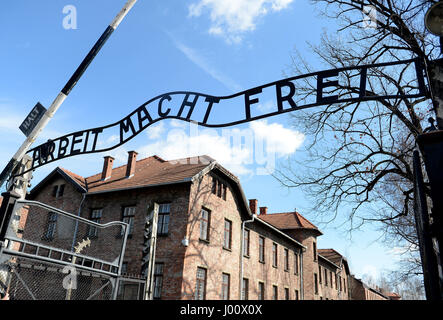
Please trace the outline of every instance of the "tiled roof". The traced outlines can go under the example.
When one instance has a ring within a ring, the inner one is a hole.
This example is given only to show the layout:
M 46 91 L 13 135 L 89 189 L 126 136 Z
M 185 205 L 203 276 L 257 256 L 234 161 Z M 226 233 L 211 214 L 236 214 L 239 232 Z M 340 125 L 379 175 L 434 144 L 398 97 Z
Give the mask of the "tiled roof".
M 208 156 L 204 156 L 166 161 L 157 156 L 153 156 L 136 161 L 136 163 L 134 175 L 129 178 L 126 177 L 126 169 L 127 165 L 120 166 L 112 169 L 111 176 L 108 180 L 101 180 L 102 172 L 85 178 L 66 169 L 59 167 L 55 169 L 31 190 L 30 199 L 45 185 L 47 181 L 57 173 L 64 176 L 83 192 L 91 193 L 153 186 L 189 181 L 215 160 Z
M 393 292 L 389 293 L 387 295 L 390 299 L 397 300 L 395 299 L 399 299 L 402 297 L 398 294 Z
M 166 161 L 157 156 L 152 156 L 147 158 L 139 160 L 136 163 L 134 175 L 128 179 L 126 176 L 126 165 L 118 167 L 112 169 L 111 177 L 106 180 L 101 180 L 101 172 L 92 176 L 85 178 L 88 193 L 102 192 L 140 187 L 183 182 L 189 180 L 210 164 L 214 159 L 207 157 L 189 158 L 170 161 Z
M 82 188 L 86 189 L 86 179 L 81 176 L 71 172 L 71 171 L 68 170 L 61 167 L 57 167 L 61 170 L 66 174 L 75 182 L 79 184 Z
M 264 215 L 257 216 L 264 221 L 271 224 L 279 229 L 283 230 L 294 229 L 309 229 L 317 231 L 321 233 L 316 226 L 300 214 L 297 212 L 288 212 L 284 213 L 272 213 Z
M 343 257 L 343 256 L 333 249 L 318 249 L 317 251 L 319 254 L 332 262 L 337 265 L 340 265 L 342 261 Z

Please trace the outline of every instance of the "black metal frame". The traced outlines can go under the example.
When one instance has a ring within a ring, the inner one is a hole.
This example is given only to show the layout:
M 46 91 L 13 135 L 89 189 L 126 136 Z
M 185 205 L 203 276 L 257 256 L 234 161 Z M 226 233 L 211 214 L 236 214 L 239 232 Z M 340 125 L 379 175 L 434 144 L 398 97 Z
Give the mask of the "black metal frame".
M 214 96 L 196 92 L 184 91 L 176 91 L 163 94 L 150 99 L 120 121 L 105 126 L 74 132 L 51 140 L 28 151 L 33 160 L 32 167 L 27 171 L 34 170 L 41 166 L 58 160 L 76 155 L 110 151 L 129 141 L 146 128 L 159 121 L 166 119 L 176 119 L 195 123 L 202 126 L 214 128 L 232 126 L 293 111 L 324 105 L 336 103 L 347 103 L 380 100 L 386 99 L 415 98 L 427 96 L 429 91 L 425 84 L 425 80 L 423 62 L 418 58 L 408 60 L 340 68 L 310 73 L 276 81 L 227 96 Z M 414 62 L 418 85 L 418 92 L 413 94 L 376 95 L 366 96 L 367 69 L 409 64 Z M 341 99 L 336 95 L 323 97 L 323 88 L 338 86 L 338 81 L 323 81 L 327 78 L 338 76 L 340 72 L 350 71 L 351 70 L 360 70 L 360 84 L 358 96 Z M 208 123 L 209 116 L 214 105 L 220 101 L 233 99 L 244 95 L 244 103 L 245 117 L 239 120 L 220 124 Z M 298 107 L 292 98 L 296 90 L 292 81 L 317 76 L 316 102 L 299 106 Z M 260 93 L 266 88 L 275 87 L 277 111 L 251 117 L 250 106 L 259 100 L 253 96 Z M 109 147 L 97 148 L 98 135 L 110 127 L 116 127 L 120 133 L 119 142 Z M 181 106 L 177 115 L 171 115 L 171 108 L 163 109 L 164 100 L 172 100 L 171 96 L 184 95 Z M 199 98 L 204 98 L 207 105 L 206 112 L 201 122 L 191 119 L 192 114 Z M 158 110 L 158 118 L 153 118 L 146 107 L 156 101 Z M 281 89 L 289 87 L 289 94 L 284 95 Z M 137 116 L 138 123 L 134 124 L 130 117 Z M 186 116 L 182 116 L 185 107 L 190 108 Z M 292 107 L 284 109 L 283 105 L 285 101 Z M 129 137 L 124 137 L 125 133 L 130 133 Z M 92 147 L 87 146 L 92 140 Z M 58 150 L 55 155 L 56 145 Z

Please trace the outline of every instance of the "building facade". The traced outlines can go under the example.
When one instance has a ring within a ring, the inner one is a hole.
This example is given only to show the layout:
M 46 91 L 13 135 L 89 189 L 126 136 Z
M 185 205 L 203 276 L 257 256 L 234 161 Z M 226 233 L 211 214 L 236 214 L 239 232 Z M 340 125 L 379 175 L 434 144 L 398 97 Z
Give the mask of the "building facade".
M 350 280 L 350 289 L 352 293 L 352 300 L 399 300 L 399 295 L 395 293 L 395 299 L 390 299 L 390 297 L 382 292 L 377 288 L 373 288 L 364 283 L 362 280 L 358 279 L 351 275 Z
M 268 213 L 266 207 L 259 207 L 256 199 L 247 200 L 241 187 L 239 179 L 208 156 L 167 161 L 155 156 L 137 160 L 137 152 L 129 152 L 127 165 L 113 168 L 113 157 L 105 157 L 101 173 L 85 178 L 59 167 L 54 170 L 30 192 L 29 199 L 38 201 L 99 223 L 121 220 L 129 224 L 129 235 L 123 261 L 123 274 L 128 277 L 143 278 L 147 274 L 142 265 L 144 242 L 145 222 L 153 203 L 159 204 L 154 274 L 154 299 L 230 299 L 347 300 L 351 299 L 350 276 L 347 260 L 333 249 L 317 249 L 317 237 L 322 235 L 321 231 L 298 212 Z M 51 240 L 50 234 L 58 231 L 57 219 L 49 213 L 44 221 L 27 221 L 24 228 L 46 236 L 49 244 Z M 100 241 L 101 234 L 95 230 L 79 230 L 79 239 L 88 237 L 95 241 Z M 113 240 L 106 240 L 100 250 L 111 250 Z M 122 296 L 137 298 L 130 294 L 131 285 Z

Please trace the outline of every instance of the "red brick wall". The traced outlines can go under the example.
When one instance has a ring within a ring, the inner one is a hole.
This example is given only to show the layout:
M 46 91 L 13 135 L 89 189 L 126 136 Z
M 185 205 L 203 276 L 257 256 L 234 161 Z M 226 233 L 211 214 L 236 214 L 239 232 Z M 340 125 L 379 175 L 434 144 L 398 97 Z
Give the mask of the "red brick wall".
M 367 287 L 365 287 L 361 281 L 357 280 L 352 276 L 350 276 L 349 279 L 350 295 L 350 299 L 353 300 L 389 300 L 388 298 L 374 291 Z
M 322 278 L 321 284 L 319 284 L 319 297 L 322 297 L 323 300 L 349 300 L 348 276 L 344 267 L 339 268 L 335 268 L 320 258 L 318 261 L 318 264 L 321 268 Z M 327 270 L 327 286 L 325 279 L 325 270 Z M 335 279 L 340 279 L 338 280 L 342 282 L 340 287 Z M 331 271 L 332 273 L 332 284 L 331 281 Z
M 91 210 L 101 208 L 103 212 L 100 224 L 121 219 L 123 206 L 136 206 L 133 235 L 128 240 L 124 260 L 128 265 L 128 274 L 140 275 L 145 221 L 149 205 L 154 201 L 159 203 L 170 202 L 171 206 L 168 237 L 158 236 L 155 261 L 164 263 L 162 299 L 194 299 L 197 267 L 207 268 L 206 299 L 220 299 L 222 288 L 222 273 L 230 274 L 230 299 L 240 299 L 240 265 L 243 258 L 244 268 L 243 277 L 249 279 L 249 299 L 258 299 L 258 281 L 265 283 L 266 299 L 272 299 L 272 285 L 278 285 L 279 299 L 284 299 L 284 289 L 289 288 L 290 299 L 294 299 L 296 289 L 302 298 L 300 272 L 297 276 L 294 272 L 294 252 L 300 249 L 295 243 L 257 222 L 245 225 L 250 231 L 250 257 L 241 257 L 241 229 L 242 221 L 252 218 L 240 213 L 243 205 L 233 192 L 233 186 L 227 181 L 218 177 L 227 187 L 226 201 L 211 192 L 213 172 L 192 183 L 178 184 L 152 188 L 146 188 L 87 195 L 82 205 L 81 215 L 86 218 L 90 217 Z M 316 233 L 308 230 L 295 230 L 285 232 L 308 248 L 303 254 L 303 277 L 304 299 L 318 299 L 322 296 L 334 298 L 333 292 L 328 294 L 323 292 L 319 283 L 319 294 L 314 294 L 314 273 L 318 273 L 318 262 L 314 259 L 313 244 L 316 240 Z M 80 192 L 60 177 L 49 182 L 47 186 L 40 191 L 35 200 L 40 201 L 72 213 L 76 214 L 82 199 Z M 210 211 L 210 230 L 209 241 L 200 241 L 200 214 L 202 207 Z M 225 218 L 232 222 L 231 246 L 229 250 L 223 248 L 224 228 Z M 266 260 L 265 264 L 258 262 L 258 235 L 266 236 Z M 52 195 L 53 186 L 62 183 L 66 184 L 63 198 L 55 199 Z M 278 243 L 278 268 L 272 267 L 272 242 Z M 113 243 L 112 239 L 95 245 L 95 252 L 106 252 Z M 283 258 L 284 248 L 289 249 L 289 272 L 283 269 Z M 185 238 L 189 241 L 187 247 L 181 242 Z M 79 235 L 86 235 L 86 230 L 80 230 Z M 30 223 L 27 228 L 34 227 Z M 42 221 L 45 225 L 47 220 Z
M 122 207 L 136 205 L 133 234 L 128 239 L 123 261 L 128 263 L 128 274 L 140 276 L 143 244 L 143 236 L 145 224 L 145 220 L 150 202 L 155 201 L 160 203 L 171 202 L 169 233 L 167 237 L 158 237 L 156 255 L 156 262 L 164 262 L 163 299 L 179 299 L 181 295 L 181 284 L 183 264 L 183 258 L 185 250 L 181 242 L 184 237 L 186 229 L 189 194 L 189 184 L 176 184 L 178 185 L 159 187 L 152 189 L 147 188 L 98 194 L 88 194 L 82 205 L 81 216 L 89 220 L 92 209 L 103 209 L 100 223 L 105 223 L 113 221 L 122 221 Z M 60 178 L 50 182 L 34 199 L 77 215 L 82 196 L 72 185 Z M 112 256 L 109 251 L 114 249 L 114 255 L 120 248 L 122 242 L 118 235 L 118 229 L 111 230 L 104 235 L 105 231 L 99 230 L 98 238 L 92 240 L 93 245 L 81 252 L 102 258 Z M 34 214 L 34 220 L 29 220 L 24 232 L 32 233 L 41 238 L 47 227 L 47 210 L 41 215 Z M 66 184 L 63 197 L 56 199 L 52 196 L 53 186 L 62 183 Z M 47 241 L 47 245 L 53 245 L 70 250 L 72 238 L 66 241 Z M 84 226 L 79 228 L 78 235 L 79 240 L 87 237 L 87 228 Z
M 194 299 L 197 266 L 207 268 L 206 299 L 220 299 L 222 288 L 222 273 L 230 274 L 230 299 L 241 299 L 240 293 L 241 235 L 242 221 L 252 218 L 248 216 L 241 217 L 239 203 L 232 191 L 232 186 L 228 184 L 226 201 L 211 192 L 212 180 L 211 175 L 206 175 L 202 180 L 193 184 L 191 190 L 190 213 L 188 227 L 189 246 L 186 251 L 183 286 L 183 299 Z M 249 288 L 248 293 L 249 299 L 258 299 L 258 281 L 265 282 L 266 299 L 271 299 L 271 293 L 272 285 L 278 285 L 279 299 L 284 299 L 284 288 L 289 288 L 290 298 L 294 299 L 296 289 L 300 291 L 300 285 L 299 276 L 294 274 L 293 263 L 293 252 L 301 248 L 290 241 L 283 238 L 259 223 L 247 224 L 246 228 L 250 230 L 250 257 L 243 257 L 243 278 L 249 279 Z M 202 207 L 211 211 L 210 224 L 210 234 L 209 243 L 199 239 L 199 221 L 200 211 Z M 223 249 L 224 229 L 224 222 L 226 218 L 232 222 L 232 245 L 231 250 Z M 265 235 L 266 260 L 265 264 L 258 262 L 258 235 Z M 271 245 L 274 240 L 278 245 L 278 268 L 272 267 L 271 254 Z M 289 271 L 285 271 L 283 267 L 283 256 L 284 248 L 289 248 Z
M 289 296 L 290 300 L 295 299 L 295 290 L 297 290 L 300 299 L 301 288 L 300 287 L 300 251 L 301 247 L 295 244 L 291 240 L 286 240 L 268 228 L 262 226 L 259 222 L 245 224 L 250 231 L 250 256 L 244 259 L 244 277 L 249 279 L 250 292 L 249 293 L 250 299 L 258 299 L 258 290 L 259 282 L 263 282 L 265 286 L 265 299 L 272 299 L 272 286 L 276 285 L 278 289 L 278 299 L 285 299 L 284 291 L 285 287 L 289 289 Z M 259 236 L 265 236 L 265 263 L 259 261 Z M 277 243 L 278 262 L 277 267 L 274 267 L 272 261 L 273 256 L 272 247 L 273 242 Z M 288 270 L 285 270 L 284 261 L 284 250 L 288 248 L 289 266 Z M 299 261 L 298 274 L 295 273 L 294 264 L 294 253 L 299 254 Z
M 239 213 L 239 205 L 232 192 L 232 186 L 227 183 L 227 181 L 219 179 L 228 186 L 226 197 L 226 201 L 211 192 L 212 180 L 212 175 L 206 175 L 201 180 L 197 181 L 192 185 L 189 204 L 189 212 L 187 228 L 187 237 L 189 240 L 189 245 L 186 250 L 183 273 L 182 294 L 182 299 L 194 299 L 197 267 L 207 268 L 206 299 L 212 300 L 216 299 L 220 299 L 222 282 L 222 273 L 226 273 L 230 275 L 230 297 L 233 299 L 239 299 L 239 280 L 240 261 L 241 219 Z M 209 241 L 204 241 L 200 240 L 200 214 L 202 207 L 210 211 L 210 222 Z M 232 222 L 231 243 L 231 250 L 223 249 L 224 230 L 224 226 L 225 218 Z
M 314 278 L 314 274 L 318 274 L 318 266 L 317 261 L 319 260 L 315 257 L 314 259 L 313 247 L 313 243 L 316 242 L 316 235 L 311 231 L 307 229 L 301 229 L 297 230 L 286 230 L 285 232 L 306 247 L 306 250 L 303 254 L 303 276 L 304 300 L 313 300 L 319 299 L 320 295 L 315 293 Z

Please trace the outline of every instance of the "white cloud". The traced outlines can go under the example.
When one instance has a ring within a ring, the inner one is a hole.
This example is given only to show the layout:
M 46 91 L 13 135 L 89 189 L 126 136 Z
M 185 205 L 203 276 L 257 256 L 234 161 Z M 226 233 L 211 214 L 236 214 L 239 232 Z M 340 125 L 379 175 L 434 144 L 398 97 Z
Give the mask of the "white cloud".
M 415 245 L 411 244 L 412 245 L 407 245 L 402 247 L 398 246 L 396 246 L 388 250 L 386 253 L 391 256 L 393 260 L 397 260 L 398 261 L 402 259 L 414 258 L 413 257 L 414 253 L 418 252 L 419 251 L 419 247 Z
M 249 128 L 241 129 L 236 128 L 230 129 L 224 129 L 220 132 L 215 129 L 209 128 L 202 129 L 194 124 L 187 124 L 187 129 L 182 127 L 173 127 L 164 138 L 148 144 L 137 150 L 141 157 L 157 155 L 165 159 L 171 160 L 204 155 L 208 155 L 237 175 L 268 174 L 273 171 L 276 158 L 293 154 L 300 147 L 304 140 L 304 135 L 294 130 L 288 129 L 277 123 L 268 124 L 265 120 L 250 124 Z
M 200 0 L 189 5 L 189 16 L 194 17 L 200 17 L 204 11 L 208 9 L 210 13 L 211 25 L 209 32 L 211 34 L 224 36 L 228 42 L 233 43 L 241 42 L 242 36 L 245 32 L 249 32 L 255 30 L 257 21 L 260 18 L 271 12 L 276 12 L 287 8 L 294 0 Z
M 254 132 L 255 137 L 261 139 L 266 139 L 267 145 L 265 150 L 269 153 L 275 153 L 279 156 L 286 156 L 292 154 L 301 146 L 305 139 L 304 134 L 294 130 L 286 128 L 282 124 L 274 123 L 268 124 L 267 121 L 255 121 L 250 124 L 251 128 Z
M 24 120 L 27 114 L 16 114 L 12 113 L 13 107 L 9 107 L 8 109 L 4 108 L 0 108 L 0 112 L 2 115 L 0 118 L 0 133 L 4 134 L 7 139 L 15 141 L 16 137 L 24 140 L 26 138 L 19 128 L 21 124 Z M 36 140 L 35 143 L 36 144 L 43 142 L 45 142 L 49 139 L 53 139 L 58 136 L 62 135 L 60 131 L 46 127 L 41 131 Z
M 233 80 L 212 66 L 212 63 L 208 62 L 210 61 L 200 53 L 194 49 L 185 45 L 177 40 L 173 38 L 173 36 L 169 34 L 169 35 L 173 41 L 176 48 L 180 50 L 185 56 L 202 70 L 234 92 L 242 90 L 242 87 Z
M 378 275 L 378 271 L 376 267 L 372 265 L 366 265 L 362 268 L 362 272 L 363 276 L 362 275 L 363 280 L 367 282 L 368 285 L 372 285 L 372 283 L 368 283 L 377 279 Z
M 159 122 L 159 123 L 153 126 L 149 126 L 146 130 L 146 133 L 149 139 L 157 139 L 161 137 L 165 130 L 165 127 L 164 122 Z
M 267 102 L 257 104 L 257 109 L 262 112 L 265 113 L 267 113 L 275 109 L 275 102 L 272 100 L 265 101 Z
M 225 137 L 218 135 L 215 129 L 206 129 L 198 133 L 198 135 L 188 134 L 184 129 L 175 128 L 170 131 L 165 139 L 145 146 L 139 149 L 139 153 L 143 157 L 151 156 L 155 154 L 165 159 L 171 160 L 202 155 L 208 155 L 215 159 L 222 164 L 227 166 L 231 170 L 237 174 L 248 174 L 252 171 L 243 165 L 246 160 L 249 156 L 249 150 L 231 146 L 229 140 Z
M 187 124 L 186 122 L 182 120 L 172 119 L 170 120 L 170 124 L 172 127 L 179 128 L 186 128 Z

